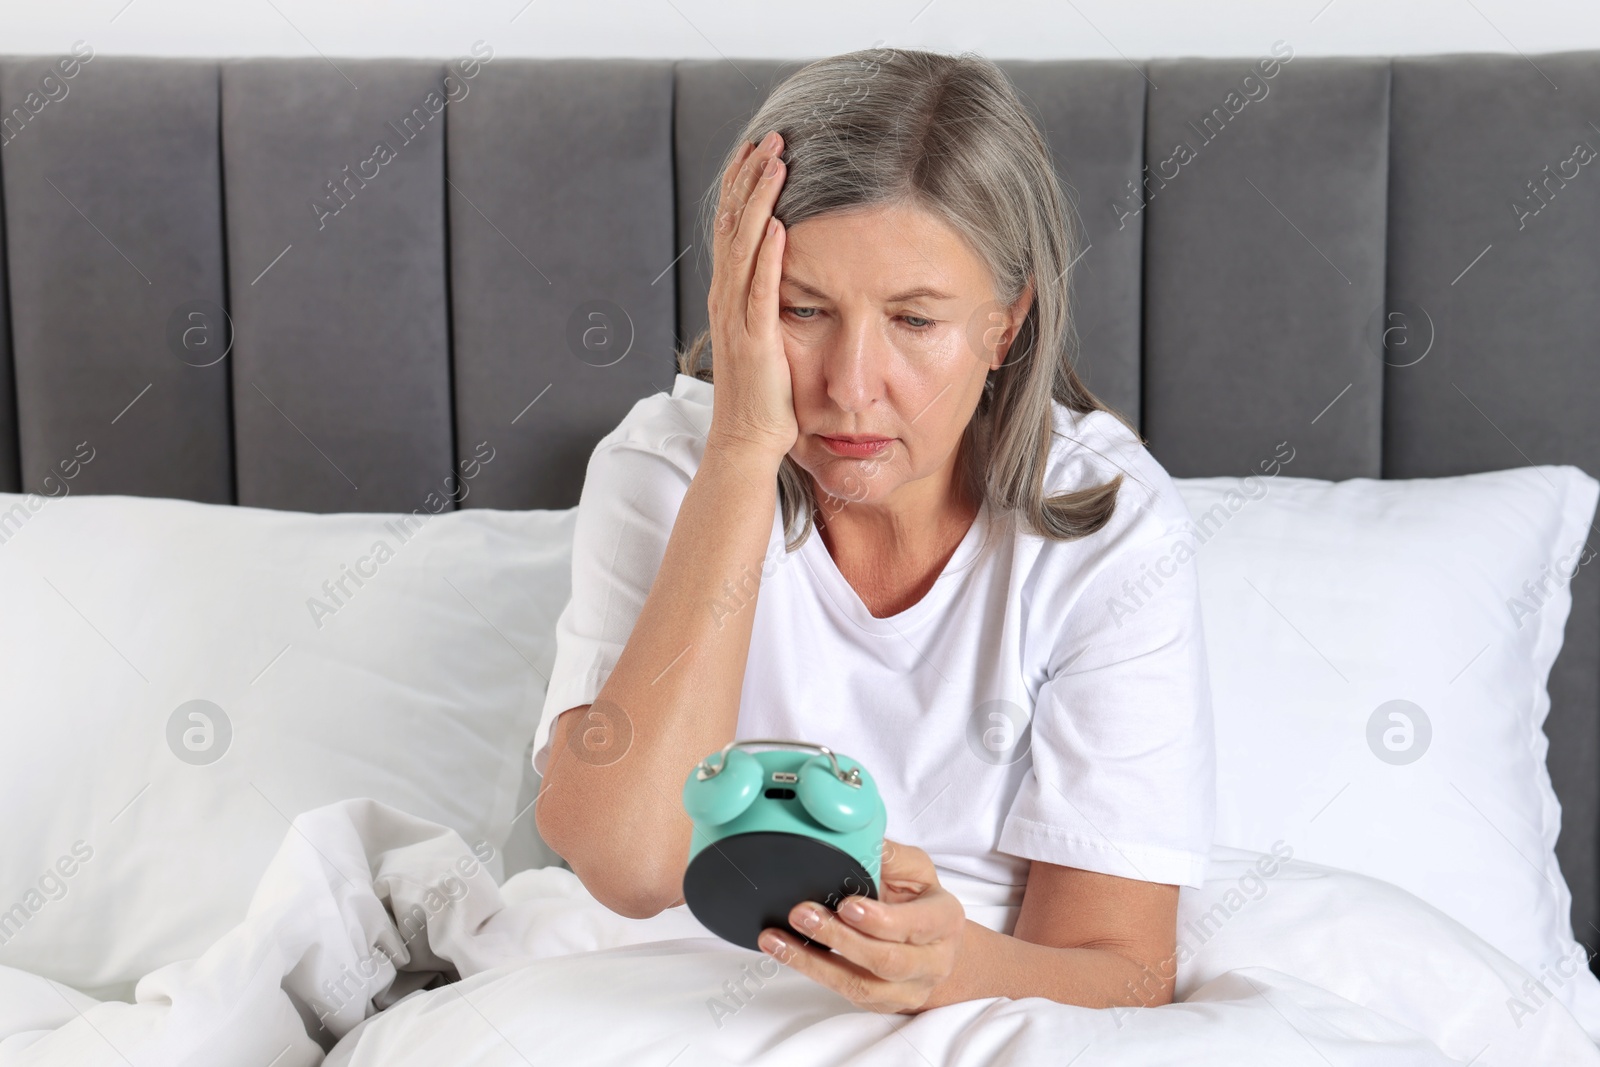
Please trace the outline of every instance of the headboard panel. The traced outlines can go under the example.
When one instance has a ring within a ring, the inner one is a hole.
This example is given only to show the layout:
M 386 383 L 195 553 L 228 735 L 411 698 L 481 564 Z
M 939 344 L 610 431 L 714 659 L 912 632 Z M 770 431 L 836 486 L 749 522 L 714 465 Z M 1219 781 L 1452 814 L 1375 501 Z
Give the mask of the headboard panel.
M 9 286 L 4 256 L 0 256 L 0 293 L 5 296 L 0 301 L 0 491 L 18 492 L 21 484 L 19 451 L 20 445 L 17 424 L 17 399 L 12 348 Z M 8 235 L 3 213 L 0 209 L 0 248 L 4 248 Z M 4 68 L 0 66 L 0 81 L 4 76 Z M 0 100 L 4 97 L 3 86 L 0 86 Z M 0 126 L 0 137 L 7 136 Z
M 1393 160 L 1390 174 L 1388 303 L 1400 338 L 1386 368 L 1384 478 L 1434 477 L 1538 463 L 1571 463 L 1600 476 L 1600 163 L 1600 53 L 1586 52 L 1534 56 L 1410 57 L 1393 61 Z M 1600 943 L 1595 897 L 1600 881 L 1596 836 L 1600 831 L 1600 715 L 1600 585 L 1590 564 L 1577 572 L 1563 649 L 1548 680 L 1552 704 L 1545 730 L 1550 742 L 1547 764 L 1562 808 L 1561 865 L 1574 895 L 1573 926 L 1592 952 Z
M 672 347 L 703 327 L 709 260 L 699 241 L 699 203 L 742 119 L 797 62 L 489 59 L 473 67 L 416 60 L 256 59 L 217 62 L 98 56 L 40 95 L 50 56 L 0 59 L 0 184 L 5 255 L 0 277 L 0 488 L 60 491 L 45 479 L 86 440 L 97 450 L 72 491 L 153 495 L 314 511 L 409 511 L 461 492 L 456 466 L 485 441 L 496 450 L 459 503 L 503 508 L 568 507 L 578 501 L 588 452 L 638 398 L 672 385 Z M 1435 476 L 1537 463 L 1571 463 L 1600 474 L 1600 242 L 1600 182 L 1573 146 L 1600 144 L 1600 52 L 1530 57 L 1294 58 L 1263 79 L 1258 60 L 1002 61 L 1041 125 L 1083 226 L 1075 299 L 1084 380 L 1142 426 L 1158 459 L 1176 476 L 1249 474 L 1285 440 L 1297 450 L 1287 474 L 1322 478 Z M 1576 935 L 1600 948 L 1600 588 L 1587 567 L 1574 579 L 1575 609 L 1551 680 L 1550 768 L 1565 813 L 1558 853 L 1573 892 Z M 1154 175 L 1143 206 L 1134 194 L 1148 164 Z M 1193 157 L 1169 164 L 1180 141 Z
M 677 263 L 677 327 L 680 343 L 687 345 L 708 324 L 707 299 L 712 266 L 710 253 L 701 239 L 702 232 L 702 197 L 719 175 L 721 162 L 741 127 L 773 86 L 804 64 L 787 61 L 759 60 L 720 61 L 692 60 L 677 63 L 674 108 L 674 138 L 675 192 L 678 250 L 688 250 Z
M 316 511 L 412 510 L 451 472 L 454 463 L 444 211 L 444 121 L 424 103 L 441 82 L 441 67 L 431 62 L 339 61 L 238 60 L 222 65 L 223 126 L 231 306 L 235 332 L 233 383 L 239 504 Z M 365 167 L 380 140 L 394 149 L 392 161 Z
M 1389 67 L 1382 59 L 1269 58 L 1267 68 L 1240 60 L 1158 61 L 1147 68 L 1158 90 L 1151 93 L 1145 149 L 1154 188 L 1148 199 L 1145 312 L 1145 432 L 1155 453 L 1175 476 L 1259 473 L 1282 441 L 1295 450 L 1286 474 L 1333 479 L 1379 475 L 1381 450 L 1382 364 L 1365 335 L 1383 300 Z
M 619 421 L 639 396 L 671 388 L 675 293 L 673 240 L 672 63 L 628 60 L 494 61 L 472 82 L 469 94 L 448 107 L 448 192 L 458 456 L 468 456 L 484 441 L 495 453 L 467 487 L 466 506 L 518 508 L 535 501 L 575 501 L 594 440 Z
M 4 183 L 11 328 L 23 486 L 61 493 L 60 468 L 86 443 L 94 458 L 72 482 L 73 491 L 181 497 L 224 504 L 233 500 L 227 365 L 195 368 L 177 359 L 164 342 L 171 313 L 191 301 L 225 302 L 215 63 L 133 59 L 85 63 L 62 99 L 41 104 L 40 84 L 54 60 L 47 58 L 0 63 L 0 110 L 7 121 L 0 176 Z
M 1009 61 L 1000 63 L 1030 109 L 1058 166 L 1080 230 L 1072 300 L 1079 338 L 1078 372 L 1090 390 L 1139 426 L 1141 417 L 1141 306 L 1144 231 L 1142 215 L 1124 215 L 1113 208 L 1139 174 L 1144 162 L 1143 130 L 1148 90 L 1143 72 L 1125 63 L 1104 60 L 1069 63 L 1046 61 Z

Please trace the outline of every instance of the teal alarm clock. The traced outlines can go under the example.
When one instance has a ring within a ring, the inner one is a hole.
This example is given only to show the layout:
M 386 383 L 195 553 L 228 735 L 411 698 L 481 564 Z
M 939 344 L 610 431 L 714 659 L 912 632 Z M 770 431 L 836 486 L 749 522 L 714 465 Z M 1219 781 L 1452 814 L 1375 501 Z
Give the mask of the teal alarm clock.
M 800 741 L 758 739 L 731 742 L 699 763 L 688 775 L 682 791 L 683 806 L 695 824 L 682 888 L 685 902 L 700 923 L 725 940 L 758 951 L 758 933 L 769 926 L 784 929 L 806 944 L 816 943 L 791 927 L 787 915 L 801 901 L 812 900 L 835 910 L 844 898 L 857 894 L 877 899 L 887 812 L 871 775 L 855 761 L 824 746 Z M 757 745 L 786 747 L 805 751 L 745 751 Z

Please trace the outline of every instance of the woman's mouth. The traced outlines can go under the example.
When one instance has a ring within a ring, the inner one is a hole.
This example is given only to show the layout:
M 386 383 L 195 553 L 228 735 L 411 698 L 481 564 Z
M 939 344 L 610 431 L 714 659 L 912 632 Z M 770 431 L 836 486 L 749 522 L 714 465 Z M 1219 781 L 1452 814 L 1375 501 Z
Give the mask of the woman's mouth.
M 894 438 L 865 436 L 850 438 L 818 435 L 824 446 L 836 455 L 855 458 L 870 457 L 880 454 L 893 442 Z

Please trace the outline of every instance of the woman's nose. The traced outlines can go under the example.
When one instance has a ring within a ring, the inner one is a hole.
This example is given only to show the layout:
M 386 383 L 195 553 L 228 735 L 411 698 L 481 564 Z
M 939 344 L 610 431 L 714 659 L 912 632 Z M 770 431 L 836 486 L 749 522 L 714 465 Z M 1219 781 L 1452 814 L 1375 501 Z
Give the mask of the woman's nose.
M 864 410 L 883 396 L 884 374 L 887 365 L 887 354 L 883 338 L 862 325 L 839 331 L 824 360 L 824 370 L 828 395 L 839 408 L 846 411 Z

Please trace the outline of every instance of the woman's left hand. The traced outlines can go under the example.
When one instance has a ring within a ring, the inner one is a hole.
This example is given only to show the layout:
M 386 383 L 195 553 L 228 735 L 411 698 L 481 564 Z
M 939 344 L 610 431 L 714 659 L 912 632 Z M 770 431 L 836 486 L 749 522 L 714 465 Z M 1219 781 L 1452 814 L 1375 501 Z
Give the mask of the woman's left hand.
M 799 943 L 786 931 L 769 927 L 760 934 L 762 948 L 788 966 L 841 994 L 860 1008 L 881 1012 L 915 1013 L 926 1006 L 933 991 L 953 973 L 960 953 L 966 922 L 963 904 L 939 884 L 933 863 L 924 850 L 886 840 L 881 863 L 880 900 L 855 894 L 842 900 L 837 914 L 815 901 L 798 904 L 789 915 L 790 924 L 807 937 L 835 950 Z M 807 916 L 817 916 L 818 923 L 807 925 Z

